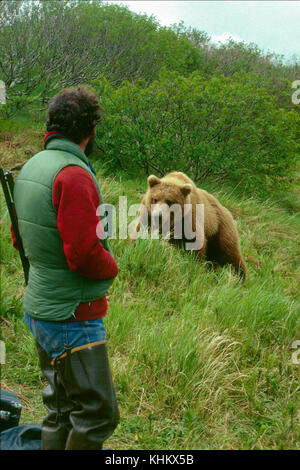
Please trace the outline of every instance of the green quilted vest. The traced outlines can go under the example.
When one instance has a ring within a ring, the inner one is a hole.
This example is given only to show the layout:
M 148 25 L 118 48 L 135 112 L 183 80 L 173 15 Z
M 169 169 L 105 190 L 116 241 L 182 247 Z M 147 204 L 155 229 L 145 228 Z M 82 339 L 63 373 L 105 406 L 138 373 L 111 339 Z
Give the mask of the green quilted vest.
M 57 214 L 52 201 L 52 187 L 57 174 L 65 167 L 71 165 L 79 166 L 86 170 L 92 177 L 98 189 L 101 203 L 103 203 L 101 192 L 97 181 L 89 167 L 87 157 L 78 145 L 66 139 L 53 139 L 47 144 L 47 148 L 30 159 L 24 166 L 15 182 L 14 197 L 20 232 L 24 247 L 25 253 L 30 263 L 29 279 L 23 303 L 24 310 L 34 318 L 47 321 L 60 321 L 70 318 L 80 303 L 94 301 L 105 295 L 114 280 L 95 280 L 86 278 L 69 269 L 63 249 L 63 243 L 57 225 Z M 111 252 L 109 245 L 107 240 L 101 240 L 104 248 Z

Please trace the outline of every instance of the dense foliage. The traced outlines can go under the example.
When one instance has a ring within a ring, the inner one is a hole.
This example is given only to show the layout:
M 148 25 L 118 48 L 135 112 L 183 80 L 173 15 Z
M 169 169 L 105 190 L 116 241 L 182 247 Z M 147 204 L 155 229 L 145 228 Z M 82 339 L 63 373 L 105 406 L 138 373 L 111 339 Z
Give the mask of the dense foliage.
M 5 82 L 9 97 L 34 95 L 40 99 L 45 101 L 61 87 L 87 82 L 104 74 L 111 84 L 119 86 L 124 80 L 144 79 L 147 85 L 156 79 L 162 66 L 186 76 L 196 70 L 207 76 L 218 74 L 229 76 L 241 71 L 258 73 L 260 77 L 260 86 L 266 87 L 270 93 L 276 95 L 278 103 L 286 107 L 291 107 L 290 84 L 300 76 L 300 62 L 296 60 L 290 64 L 285 63 L 283 57 L 271 53 L 265 54 L 254 44 L 236 43 L 232 41 L 221 46 L 214 46 L 205 32 L 192 28 L 188 28 L 182 23 L 168 27 L 162 27 L 155 18 L 134 13 L 124 6 L 108 4 L 98 1 L 22 1 L 18 2 L 2 1 L 0 5 L 0 78 Z
M 0 62 L 1 78 L 5 83 L 10 97 L 34 95 L 40 99 L 45 100 L 60 88 L 88 81 L 104 73 L 112 85 L 119 85 L 124 79 L 133 80 L 138 77 L 143 77 L 148 84 L 154 79 L 163 65 L 170 69 L 187 73 L 196 69 L 198 64 L 197 52 L 187 37 L 168 28 L 162 27 L 152 18 L 130 12 L 127 8 L 116 5 L 108 5 L 98 1 L 90 2 L 5 2 L 0 3 Z
M 139 171 L 163 173 L 176 169 L 184 171 L 197 181 L 203 181 L 208 175 L 218 179 L 228 178 L 243 182 L 243 186 L 259 189 L 277 189 L 289 182 L 299 155 L 299 105 L 292 102 L 292 83 L 300 77 L 300 62 L 286 63 L 283 57 L 271 53 L 265 54 L 254 44 L 230 42 L 220 46 L 212 44 L 207 34 L 194 28 L 187 28 L 183 23 L 163 28 L 154 18 L 134 13 L 124 6 L 107 4 L 100 1 L 30 1 L 14 2 L 2 1 L 0 5 L 0 79 L 5 82 L 8 96 L 7 104 L 1 106 L 0 112 L 5 119 L 27 106 L 31 107 L 35 104 L 45 109 L 50 97 L 64 87 L 85 83 L 93 84 L 107 113 L 102 127 L 98 132 L 99 142 L 104 151 L 103 158 L 109 169 L 121 168 L 131 172 Z
M 106 115 L 103 125 L 98 128 L 98 137 L 104 152 L 103 158 L 110 169 L 119 168 L 134 172 L 136 168 L 143 168 L 147 174 L 152 172 L 162 175 L 168 171 L 179 169 L 192 177 L 195 181 L 200 182 L 211 175 L 219 179 L 227 177 L 237 181 L 243 180 L 243 186 L 250 189 L 262 184 L 267 187 L 270 182 L 279 186 L 289 177 L 299 151 L 300 116 L 293 110 L 288 112 L 276 106 L 275 101 L 264 89 L 257 88 L 258 76 L 251 74 L 237 74 L 231 78 L 218 75 L 207 79 L 196 71 L 188 77 L 165 71 L 159 78 L 146 88 L 141 84 L 124 83 L 122 87 L 115 89 L 103 80 L 93 82 L 100 96 Z

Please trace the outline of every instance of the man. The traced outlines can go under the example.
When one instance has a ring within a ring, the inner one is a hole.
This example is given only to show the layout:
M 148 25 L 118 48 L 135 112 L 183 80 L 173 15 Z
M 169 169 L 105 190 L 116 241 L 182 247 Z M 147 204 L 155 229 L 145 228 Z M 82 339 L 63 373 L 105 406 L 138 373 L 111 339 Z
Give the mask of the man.
M 95 126 L 100 120 L 102 110 L 95 96 L 85 87 L 62 91 L 51 100 L 48 113 L 47 133 L 44 139 L 44 151 L 38 153 L 24 165 L 15 183 L 14 196 L 20 232 L 26 254 L 30 264 L 29 280 L 24 299 L 25 321 L 35 337 L 41 369 L 49 383 L 43 393 L 43 401 L 48 413 L 42 424 L 42 449 L 66 450 L 101 449 L 103 443 L 113 432 L 119 421 L 119 413 L 107 355 L 103 318 L 107 312 L 106 293 L 119 272 L 106 238 L 100 242 L 96 234 L 96 226 L 102 223 L 96 213 L 98 206 L 103 202 L 101 192 L 92 167 L 87 158 L 90 153 L 95 134 Z

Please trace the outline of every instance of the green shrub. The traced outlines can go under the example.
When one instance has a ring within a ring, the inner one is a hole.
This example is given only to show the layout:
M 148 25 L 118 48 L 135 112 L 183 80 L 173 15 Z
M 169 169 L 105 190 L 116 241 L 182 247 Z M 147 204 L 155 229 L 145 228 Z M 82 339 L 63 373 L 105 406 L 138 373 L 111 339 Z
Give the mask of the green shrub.
M 187 77 L 182 76 L 175 72 L 164 71 L 160 75 L 159 79 L 146 88 L 143 81 L 135 84 L 126 82 L 118 89 L 113 89 L 103 79 L 95 80 L 94 84 L 106 113 L 104 121 L 97 131 L 100 144 L 104 151 L 104 159 L 111 170 L 121 168 L 133 173 L 142 168 L 147 174 L 154 173 L 162 175 L 169 171 L 178 170 L 185 172 L 199 183 L 209 176 L 220 179 L 229 178 L 234 181 L 242 181 L 244 187 L 253 190 L 270 189 L 282 187 L 290 176 L 290 172 L 299 153 L 299 143 L 300 117 L 294 110 L 288 111 L 277 107 L 274 100 L 266 90 L 257 87 L 258 77 L 252 74 L 237 74 L 232 78 L 221 76 L 203 77 L 198 71 Z

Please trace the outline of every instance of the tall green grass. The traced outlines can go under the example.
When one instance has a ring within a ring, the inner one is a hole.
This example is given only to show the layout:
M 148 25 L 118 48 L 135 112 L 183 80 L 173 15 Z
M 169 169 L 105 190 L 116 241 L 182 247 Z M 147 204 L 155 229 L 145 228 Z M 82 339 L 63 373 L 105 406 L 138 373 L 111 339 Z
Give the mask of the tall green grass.
M 139 240 L 134 245 L 128 240 L 110 240 L 119 268 L 119 274 L 109 294 L 109 311 L 105 319 L 110 359 L 121 412 L 121 422 L 107 445 L 116 449 L 299 449 L 300 436 L 299 377 L 300 365 L 292 364 L 292 342 L 300 337 L 299 298 L 299 218 L 268 200 L 263 203 L 231 190 L 207 184 L 206 189 L 214 193 L 233 213 L 240 233 L 241 245 L 248 267 L 248 279 L 243 285 L 228 266 L 216 271 L 206 263 L 200 263 L 191 255 L 158 240 Z M 21 267 L 17 254 L 11 245 L 8 216 L 1 193 L 1 339 L 5 340 L 7 352 L 6 363 L 2 368 L 2 386 L 18 393 L 23 401 L 22 423 L 41 422 L 44 412 L 40 393 L 45 385 L 38 366 L 33 338 L 23 323 L 22 300 L 24 289 Z M 146 185 L 145 178 L 127 179 L 125 175 L 109 176 L 96 164 L 97 173 L 106 203 L 118 205 L 119 196 L 127 195 L 129 204 L 139 202 Z

